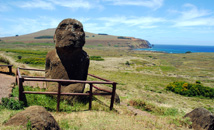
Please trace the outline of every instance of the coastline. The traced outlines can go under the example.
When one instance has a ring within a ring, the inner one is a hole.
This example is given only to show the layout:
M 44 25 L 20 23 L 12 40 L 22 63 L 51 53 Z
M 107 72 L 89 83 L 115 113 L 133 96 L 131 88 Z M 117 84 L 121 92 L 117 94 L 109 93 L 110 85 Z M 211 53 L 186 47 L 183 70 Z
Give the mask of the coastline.
M 199 45 L 201 46 L 195 45 L 155 45 L 151 48 L 141 48 L 133 49 L 139 51 L 144 51 L 155 52 L 162 53 L 177 54 L 193 53 L 214 53 L 214 46 L 205 46 Z

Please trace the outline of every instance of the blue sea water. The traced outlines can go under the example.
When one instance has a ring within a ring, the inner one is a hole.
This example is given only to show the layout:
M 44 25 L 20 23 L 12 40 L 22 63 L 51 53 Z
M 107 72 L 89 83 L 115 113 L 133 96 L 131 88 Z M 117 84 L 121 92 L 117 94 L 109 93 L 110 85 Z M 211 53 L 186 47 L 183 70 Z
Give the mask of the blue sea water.
M 159 52 L 172 53 L 185 53 L 189 51 L 193 53 L 200 52 L 214 52 L 214 46 L 202 46 L 186 45 L 155 45 L 151 48 L 142 48 L 136 49 L 134 50 L 149 51 L 155 51 Z

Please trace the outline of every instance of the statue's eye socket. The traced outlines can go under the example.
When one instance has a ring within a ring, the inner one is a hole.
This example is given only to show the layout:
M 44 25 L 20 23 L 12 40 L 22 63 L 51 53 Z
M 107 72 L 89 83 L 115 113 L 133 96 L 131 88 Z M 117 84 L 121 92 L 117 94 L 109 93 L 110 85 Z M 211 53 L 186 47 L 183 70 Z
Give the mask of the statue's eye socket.
M 74 24 L 74 28 L 76 29 L 79 28 L 79 25 Z
M 66 28 L 67 24 L 64 24 L 60 25 L 60 28 L 63 28 L 61 29 Z
M 74 25 L 74 29 L 77 31 L 82 31 L 82 29 L 79 25 L 75 24 Z

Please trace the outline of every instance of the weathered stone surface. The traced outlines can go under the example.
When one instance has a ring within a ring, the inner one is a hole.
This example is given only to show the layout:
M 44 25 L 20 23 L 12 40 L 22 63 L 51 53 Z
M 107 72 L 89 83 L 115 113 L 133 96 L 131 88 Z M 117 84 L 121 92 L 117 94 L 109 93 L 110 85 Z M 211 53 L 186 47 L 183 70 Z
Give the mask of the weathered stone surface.
M 115 93 L 115 98 L 114 102 L 119 103 L 120 103 L 120 99 L 117 93 Z M 112 88 L 105 86 L 100 86 L 102 87 L 98 87 L 105 90 L 112 91 Z M 101 90 L 95 89 L 94 89 L 93 93 L 104 93 L 106 92 Z M 111 95 L 104 95 L 105 98 L 111 99 Z
M 196 130 L 213 130 L 214 128 L 214 117 L 211 112 L 210 112 L 207 110 L 203 108 L 197 108 L 195 109 L 189 113 L 188 113 L 183 117 L 186 117 L 184 118 L 189 117 L 192 123 L 192 128 Z
M 85 32 L 84 32 L 82 23 L 77 20 L 73 19 L 63 19 L 65 20 L 61 21 L 55 31 L 54 40 L 54 41 L 56 44 L 56 49 L 58 50 L 62 49 L 63 53 L 64 53 L 65 48 L 67 48 L 69 52 L 71 48 L 80 48 L 84 46 L 85 42 Z
M 13 116 L 3 125 L 10 126 L 8 125 L 18 126 L 22 125 L 22 126 L 26 127 L 28 122 L 30 121 L 31 123 L 31 128 L 39 130 L 58 130 L 60 129 L 59 126 L 52 115 L 51 114 L 47 112 L 45 108 L 40 106 L 33 106 L 26 108 L 24 111 L 20 112 Z
M 45 76 L 46 78 L 57 79 L 63 79 L 82 80 L 86 80 L 87 78 L 89 62 L 89 57 L 86 52 L 82 49 L 85 43 L 85 32 L 84 32 L 82 24 L 78 21 L 74 19 L 66 19 L 59 23 L 59 24 L 55 32 L 54 38 L 55 46 L 56 49 L 49 52 L 46 57 L 46 69 L 45 67 L 46 72 Z M 84 90 L 85 85 L 84 84 L 80 84 L 62 83 L 62 88 L 61 92 L 76 93 L 82 93 Z M 53 83 L 48 83 L 47 87 L 49 92 L 50 91 L 57 91 L 57 85 Z M 69 98 L 71 97 L 66 96 Z

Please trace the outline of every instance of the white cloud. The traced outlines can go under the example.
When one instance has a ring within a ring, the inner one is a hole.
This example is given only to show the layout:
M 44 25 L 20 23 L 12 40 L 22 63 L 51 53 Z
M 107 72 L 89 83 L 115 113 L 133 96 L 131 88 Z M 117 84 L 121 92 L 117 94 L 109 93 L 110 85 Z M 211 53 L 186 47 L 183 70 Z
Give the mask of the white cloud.
M 197 19 L 185 20 L 181 20 L 177 22 L 176 22 L 174 26 L 180 27 L 189 26 L 214 26 L 214 17 L 210 18 L 203 18 Z
M 114 5 L 127 5 L 138 6 L 142 6 L 151 8 L 156 9 L 160 8 L 163 4 L 164 0 L 105 0 L 103 1 L 108 1 L 113 2 Z
M 208 10 L 200 9 L 199 9 L 194 5 L 190 4 L 186 4 L 184 5 L 185 11 L 174 11 L 176 12 L 180 14 L 181 14 L 181 16 L 174 20 L 174 26 L 177 27 L 195 26 L 214 26 L 214 17 L 212 12 Z
M 114 35 L 119 35 L 117 34 L 124 35 L 130 35 L 134 36 L 133 31 L 136 33 L 143 29 L 148 29 L 155 28 L 159 27 L 158 23 L 159 24 L 166 21 L 165 20 L 161 18 L 149 17 L 132 17 L 118 16 L 116 17 L 102 17 L 94 19 L 89 19 L 88 21 L 84 21 L 83 23 L 85 31 L 96 33 L 106 33 Z
M 33 0 L 31 1 L 23 1 L 15 2 L 15 5 L 21 8 L 26 8 L 30 9 L 39 8 L 47 10 L 52 10 L 56 8 L 56 6 L 67 7 L 67 8 L 76 9 L 82 8 L 87 9 L 96 8 L 94 7 L 99 8 L 103 8 L 101 7 L 103 6 L 99 5 L 99 1 L 94 0 L 96 1 L 79 0 Z
M 183 19 L 190 19 L 197 18 L 209 15 L 211 14 L 211 12 L 207 10 L 202 9 L 200 10 L 194 5 L 190 4 L 186 4 L 183 6 L 189 9 L 185 11 L 183 11 L 181 12 L 182 16 L 180 17 Z
M 9 19 L 4 19 L 5 22 L 10 22 L 11 24 L 5 28 L 0 28 L 1 34 L 0 32 L 0 36 L 13 36 L 17 34 L 20 35 L 31 33 L 42 30 L 50 28 L 54 28 L 57 27 L 57 26 L 61 20 L 62 19 L 55 19 L 51 17 L 42 16 L 34 19 L 27 18 Z
M 145 26 L 143 27 L 148 26 L 153 26 L 154 28 L 153 24 L 160 23 L 160 22 L 164 22 L 165 20 L 163 18 L 147 17 L 101 17 L 103 18 L 98 18 L 98 20 L 104 21 L 105 25 L 108 26 L 113 26 L 119 24 L 125 24 L 127 26 L 143 26 L 141 27 Z
M 41 0 L 31 0 L 33 1 L 28 1 L 16 2 L 16 6 L 20 7 L 21 8 L 30 8 L 28 9 L 36 8 L 40 8 L 44 9 L 51 10 L 55 9 L 54 5 L 51 3 L 47 1 Z
M 76 9 L 82 8 L 84 9 L 88 9 L 97 8 L 101 9 L 103 8 L 99 3 L 99 1 L 93 0 L 94 1 L 82 0 L 59 0 L 61 1 L 57 0 L 49 0 L 49 1 L 58 6 L 67 7 L 67 8 Z
M 50 0 L 50 2 L 55 3 L 53 4 L 65 7 L 77 9 L 80 8 L 84 8 L 89 9 L 93 7 L 93 5 L 87 1 L 79 0 L 80 1 L 76 0 L 59 0 L 61 1 L 57 0 Z

